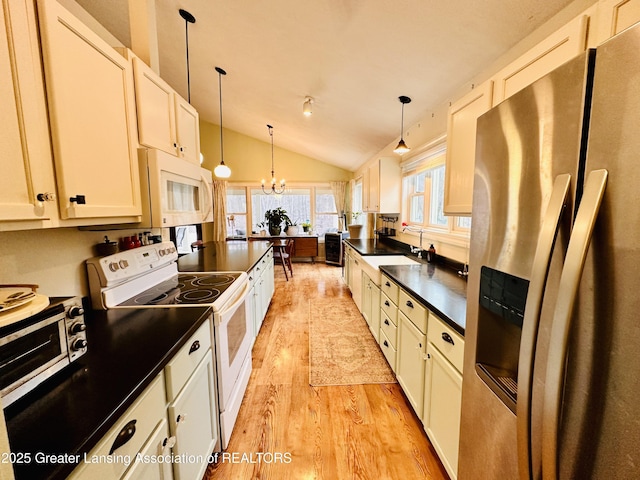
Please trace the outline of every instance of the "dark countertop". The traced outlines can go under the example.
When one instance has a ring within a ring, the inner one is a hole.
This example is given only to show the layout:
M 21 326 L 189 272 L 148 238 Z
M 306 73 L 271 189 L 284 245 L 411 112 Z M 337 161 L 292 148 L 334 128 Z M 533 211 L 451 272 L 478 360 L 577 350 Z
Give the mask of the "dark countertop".
M 178 270 L 181 272 L 206 272 L 229 271 L 242 271 L 249 272 L 267 252 L 272 245 L 266 238 L 265 241 L 239 241 L 217 242 L 205 242 L 203 248 L 192 253 L 182 256 L 178 260 Z
M 409 248 L 402 250 L 399 248 L 383 243 L 379 240 L 375 239 L 345 239 L 345 242 L 354 248 L 359 254 L 364 256 L 373 255 L 405 255 L 409 253 Z
M 31 462 L 27 464 L 14 464 L 16 480 L 26 479 L 65 478 L 75 468 L 75 463 L 39 464 L 34 461 L 34 455 L 39 452 L 57 454 L 87 454 L 152 381 L 197 329 L 212 314 L 209 307 L 187 308 L 160 308 L 131 310 L 87 311 L 86 316 L 88 352 L 71 366 L 45 382 L 27 395 L 5 409 L 10 446 L 13 453 L 31 453 Z
M 432 311 L 459 333 L 464 336 L 466 323 L 466 300 L 467 282 L 453 271 L 438 265 L 425 263 L 417 265 L 380 266 L 381 271 L 399 284 L 427 308 Z

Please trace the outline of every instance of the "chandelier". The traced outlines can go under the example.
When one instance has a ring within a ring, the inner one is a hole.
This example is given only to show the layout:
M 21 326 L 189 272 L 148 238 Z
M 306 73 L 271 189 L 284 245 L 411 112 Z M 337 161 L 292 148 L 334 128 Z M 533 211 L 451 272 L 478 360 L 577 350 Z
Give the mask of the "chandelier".
M 281 179 L 278 189 L 277 184 L 275 173 L 274 164 L 274 154 L 273 131 L 273 127 L 267 124 L 269 134 L 271 138 L 271 184 L 270 189 L 265 189 L 265 178 L 261 181 L 264 194 L 283 194 L 285 190 L 285 178 Z

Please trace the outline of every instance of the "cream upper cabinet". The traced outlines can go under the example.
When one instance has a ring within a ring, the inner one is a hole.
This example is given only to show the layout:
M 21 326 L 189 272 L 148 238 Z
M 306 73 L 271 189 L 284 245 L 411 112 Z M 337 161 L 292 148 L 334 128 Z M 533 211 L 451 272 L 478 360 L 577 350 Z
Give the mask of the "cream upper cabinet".
M 180 157 L 199 165 L 200 146 L 199 131 L 199 118 L 197 110 L 181 97 L 155 72 L 139 58 L 127 51 L 128 56 L 132 57 L 134 72 L 139 140 L 140 144 L 151 148 L 155 148 Z
M 0 118 L 2 125 L 0 132 L 1 169 L 0 182 L 0 230 L 16 230 L 52 226 L 57 219 L 56 191 L 47 120 L 46 107 L 34 8 L 33 3 L 27 0 L 2 0 L 0 11 Z
M 377 160 L 365 170 L 363 178 L 363 211 L 368 212 L 391 213 L 400 213 L 401 179 L 401 173 L 398 159 L 393 157 L 382 157 Z
M 553 70 L 585 50 L 589 17 L 585 15 L 580 15 L 549 36 L 533 48 L 496 74 L 493 78 L 494 82 L 493 105 L 496 105 Z
M 55 0 L 38 0 L 38 7 L 47 94 L 61 219 L 93 219 L 102 223 L 111 223 L 110 218 L 117 217 L 118 222 L 140 220 L 141 210 L 140 188 L 137 161 L 137 137 L 132 63 L 124 58 Z
M 598 39 L 602 42 L 634 24 L 640 21 L 640 0 L 601 0 L 598 4 Z
M 174 96 L 176 124 L 176 134 L 179 156 L 195 164 L 200 165 L 200 146 L 199 123 L 199 115 L 195 108 L 180 96 L 176 94 Z
M 491 108 L 493 83 L 488 81 L 475 88 L 450 106 L 448 114 L 446 164 L 445 173 L 444 211 L 445 215 L 470 215 L 473 195 L 473 184 L 475 157 L 475 147 L 477 118 Z

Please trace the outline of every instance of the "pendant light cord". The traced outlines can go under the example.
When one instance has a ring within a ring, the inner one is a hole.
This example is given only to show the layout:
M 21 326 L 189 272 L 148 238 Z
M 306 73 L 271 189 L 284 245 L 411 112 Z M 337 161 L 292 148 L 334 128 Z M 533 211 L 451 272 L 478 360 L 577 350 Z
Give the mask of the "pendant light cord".
M 185 20 L 185 32 L 186 54 L 187 76 L 188 99 L 188 103 L 191 103 L 190 98 L 190 67 L 189 52 L 189 48 L 188 27 L 189 23 L 195 23 L 196 19 L 192 14 L 187 11 L 183 9 L 179 9 L 179 13 L 181 17 Z
M 215 67 L 215 69 L 219 75 L 219 94 L 220 116 L 220 138 L 221 160 L 221 164 L 224 165 L 223 148 L 223 124 L 222 101 L 222 91 L 221 76 L 227 74 L 223 69 L 219 67 Z
M 271 139 L 271 165 L 272 163 L 271 176 L 273 180 L 275 178 L 274 163 L 274 145 L 273 134 L 272 129 L 274 128 L 270 125 L 267 125 Z

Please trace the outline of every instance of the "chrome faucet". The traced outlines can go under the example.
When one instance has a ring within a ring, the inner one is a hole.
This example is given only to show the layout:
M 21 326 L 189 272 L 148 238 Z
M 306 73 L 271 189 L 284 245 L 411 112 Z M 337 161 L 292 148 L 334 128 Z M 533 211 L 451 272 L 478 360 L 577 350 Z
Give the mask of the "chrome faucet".
M 422 244 L 424 229 L 420 228 L 420 229 L 407 225 L 403 227 L 402 232 L 405 232 L 407 229 L 412 232 L 418 232 L 419 234 L 419 247 L 411 246 L 410 247 L 410 252 L 413 253 L 417 253 L 418 258 L 422 258 L 422 250 L 423 252 Z

